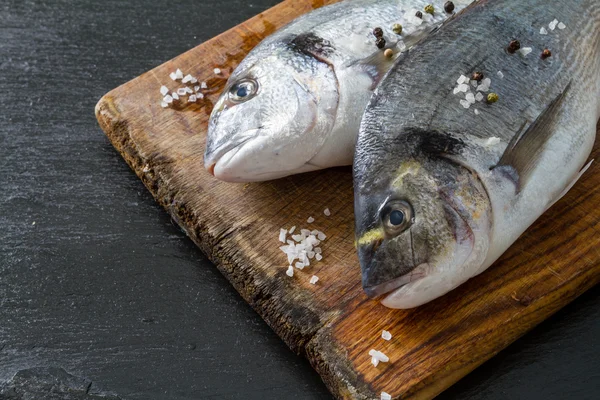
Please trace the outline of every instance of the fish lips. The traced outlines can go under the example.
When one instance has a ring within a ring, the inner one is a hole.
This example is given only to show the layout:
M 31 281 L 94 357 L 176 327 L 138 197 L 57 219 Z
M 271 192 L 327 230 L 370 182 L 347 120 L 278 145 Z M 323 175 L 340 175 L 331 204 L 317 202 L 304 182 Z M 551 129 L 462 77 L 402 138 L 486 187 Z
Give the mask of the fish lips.
M 412 273 L 417 267 L 412 260 L 397 260 L 390 256 L 387 247 L 388 243 L 383 239 L 379 239 L 367 245 L 363 245 L 358 248 L 358 255 L 362 271 L 362 282 L 365 293 L 370 297 L 376 297 L 388 293 L 401 287 L 425 275 L 421 274 L 414 274 Z

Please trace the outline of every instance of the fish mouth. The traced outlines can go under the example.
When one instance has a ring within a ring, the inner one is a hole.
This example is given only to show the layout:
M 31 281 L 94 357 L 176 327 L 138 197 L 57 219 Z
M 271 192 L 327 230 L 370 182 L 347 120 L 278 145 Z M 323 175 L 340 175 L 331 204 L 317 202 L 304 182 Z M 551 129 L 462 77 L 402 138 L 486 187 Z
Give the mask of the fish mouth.
M 215 169 L 219 163 L 223 160 L 230 160 L 242 147 L 245 144 L 254 137 L 248 137 L 233 144 L 223 145 L 219 147 L 212 151 L 207 151 L 204 156 L 204 164 L 205 168 L 211 175 L 215 176 Z
M 387 294 L 386 298 L 389 296 L 393 296 L 395 292 L 399 290 L 403 287 L 420 279 L 424 278 L 427 274 L 427 270 L 430 264 L 424 263 L 419 265 L 410 272 L 397 278 L 391 280 L 374 286 L 363 288 L 368 297 L 373 298 Z

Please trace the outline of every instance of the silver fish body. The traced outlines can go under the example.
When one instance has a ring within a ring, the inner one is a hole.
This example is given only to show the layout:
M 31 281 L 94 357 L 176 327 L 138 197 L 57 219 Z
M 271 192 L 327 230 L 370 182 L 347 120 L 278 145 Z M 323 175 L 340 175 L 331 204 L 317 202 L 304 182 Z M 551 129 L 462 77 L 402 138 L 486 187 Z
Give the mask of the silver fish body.
M 207 169 L 219 179 L 234 182 L 261 181 L 324 168 L 351 164 L 361 116 L 377 83 L 393 64 L 393 59 L 422 39 L 451 15 L 445 12 L 440 4 L 433 16 L 426 13 L 420 19 L 415 14 L 429 3 L 424 0 L 347 0 L 316 10 L 297 19 L 264 40 L 247 56 L 231 75 L 226 86 L 211 115 L 204 161 Z M 394 57 L 386 58 L 383 50 L 376 47 L 373 31 L 377 26 L 382 29 L 387 49 L 393 49 Z M 456 13 L 473 0 L 455 0 Z M 403 26 L 402 35 L 394 34 L 392 27 L 397 22 Z
M 355 156 L 354 171 L 356 234 L 364 288 L 372 296 L 387 295 L 381 302 L 390 308 L 412 308 L 441 296 L 489 267 L 537 218 L 566 193 L 581 175 L 595 140 L 596 124 L 600 115 L 600 0 L 528 0 L 494 0 L 475 3 L 396 61 L 375 92 L 362 120 Z M 477 102 L 467 110 L 458 100 L 466 94 L 453 92 L 461 73 L 469 77 L 476 71 L 491 79 L 491 88 L 481 94 L 497 93 L 499 101 L 495 103 Z M 508 52 L 507 47 L 514 38 L 533 51 L 529 54 Z M 548 25 L 556 18 L 564 24 L 552 30 Z M 551 57 L 541 58 L 543 49 L 551 50 Z

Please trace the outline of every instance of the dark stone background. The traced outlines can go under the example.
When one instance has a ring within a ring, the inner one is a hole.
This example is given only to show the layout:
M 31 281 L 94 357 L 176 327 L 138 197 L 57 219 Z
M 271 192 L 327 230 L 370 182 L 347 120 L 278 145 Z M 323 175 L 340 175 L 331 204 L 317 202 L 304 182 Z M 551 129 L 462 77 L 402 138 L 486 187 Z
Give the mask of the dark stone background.
M 102 94 L 275 4 L 278 0 L 169 1 L 1 0 L 0 5 L 0 398 L 18 398 L 28 393 L 32 398 L 81 399 L 103 398 L 146 399 L 327 399 L 331 396 L 306 361 L 292 354 L 154 201 L 107 140 L 94 119 L 94 106 Z M 600 382 L 600 288 L 596 287 L 440 396 L 445 399 L 597 399 Z

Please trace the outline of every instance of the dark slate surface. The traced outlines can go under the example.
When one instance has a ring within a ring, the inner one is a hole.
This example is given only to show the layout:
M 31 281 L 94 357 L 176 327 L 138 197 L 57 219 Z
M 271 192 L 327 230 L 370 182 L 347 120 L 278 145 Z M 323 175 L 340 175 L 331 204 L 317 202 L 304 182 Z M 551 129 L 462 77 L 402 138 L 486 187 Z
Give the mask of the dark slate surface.
M 99 399 L 327 399 L 331 396 L 306 361 L 292 354 L 158 206 L 103 135 L 94 118 L 94 105 L 105 92 L 275 4 L 277 0 L 203 2 L 199 1 L 54 1 L 2 0 L 0 8 L 0 398 Z M 442 395 L 441 399 L 595 399 L 600 385 L 600 289 L 595 288 Z

